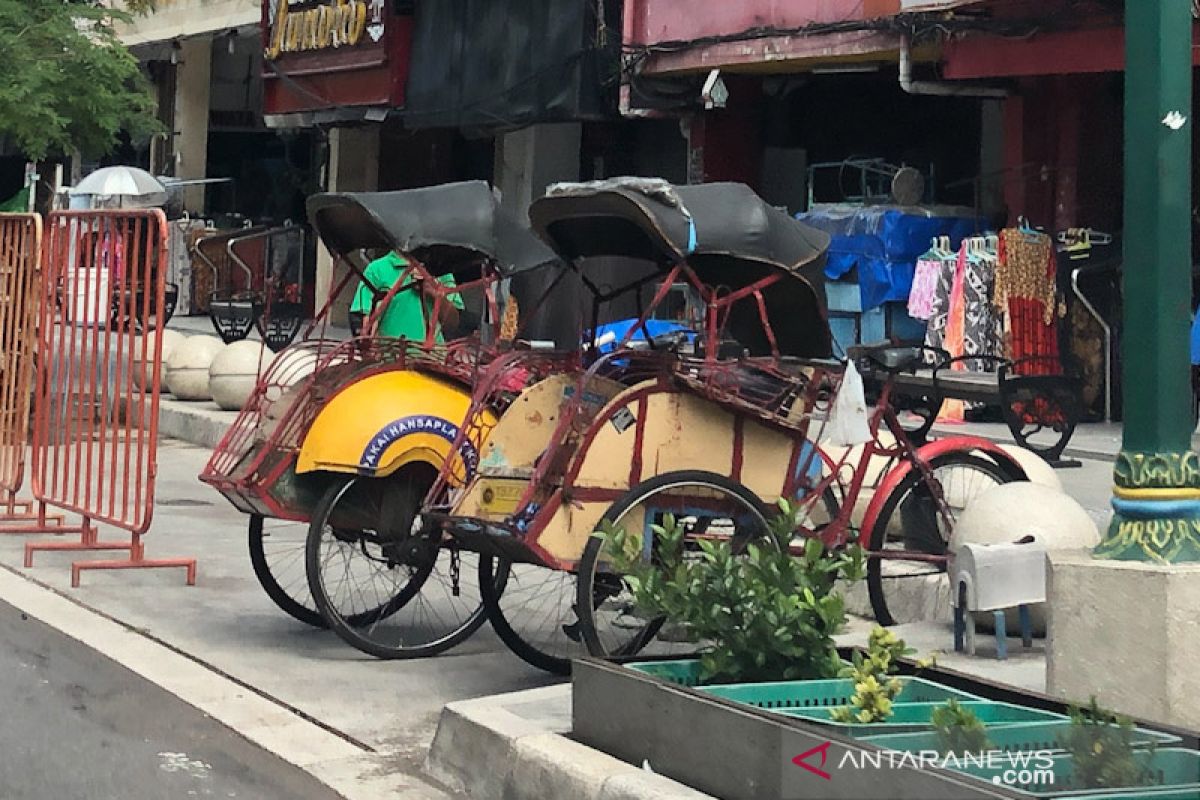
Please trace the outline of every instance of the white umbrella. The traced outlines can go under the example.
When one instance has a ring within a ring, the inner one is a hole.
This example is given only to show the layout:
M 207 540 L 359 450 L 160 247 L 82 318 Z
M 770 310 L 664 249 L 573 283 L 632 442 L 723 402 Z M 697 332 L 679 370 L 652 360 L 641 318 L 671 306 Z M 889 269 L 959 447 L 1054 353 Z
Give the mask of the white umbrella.
M 139 168 L 126 166 L 113 166 L 99 169 L 91 173 L 69 192 L 72 196 L 86 195 L 95 198 L 112 198 L 118 200 L 118 206 L 151 207 L 164 205 L 168 199 L 167 190 L 161 182 L 149 173 Z

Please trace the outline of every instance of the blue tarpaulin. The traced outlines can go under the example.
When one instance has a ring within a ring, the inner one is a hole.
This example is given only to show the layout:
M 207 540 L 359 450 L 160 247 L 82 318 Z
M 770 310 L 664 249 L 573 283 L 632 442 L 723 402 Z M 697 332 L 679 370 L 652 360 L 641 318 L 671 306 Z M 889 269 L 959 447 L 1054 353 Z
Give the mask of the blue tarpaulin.
M 825 273 L 832 280 L 844 279 L 853 269 L 857 271 L 863 311 L 870 310 L 890 301 L 907 301 L 918 258 L 929 250 L 932 238 L 947 235 L 956 249 L 963 238 L 982 232 L 987 227 L 984 220 L 963 216 L 959 208 L 939 215 L 937 211 L 919 212 L 880 206 L 868 207 L 836 207 L 797 214 L 796 219 L 832 234 Z

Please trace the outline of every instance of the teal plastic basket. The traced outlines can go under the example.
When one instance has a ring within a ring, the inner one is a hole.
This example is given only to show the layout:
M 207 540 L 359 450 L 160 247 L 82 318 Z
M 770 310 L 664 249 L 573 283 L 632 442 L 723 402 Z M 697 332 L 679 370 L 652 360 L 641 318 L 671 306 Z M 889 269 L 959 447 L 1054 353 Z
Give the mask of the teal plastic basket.
M 1060 721 L 1018 724 L 988 730 L 987 735 L 991 750 L 1011 752 L 1051 752 L 1064 750 L 1064 740 L 1073 727 L 1069 719 Z M 892 734 L 864 737 L 862 741 L 887 749 L 913 753 L 939 751 L 939 745 L 936 734 L 931 732 Z M 1181 740 L 1176 736 L 1137 727 L 1134 731 L 1133 746 L 1147 746 L 1152 744 L 1162 747 L 1176 744 Z
M 1151 760 L 1151 785 L 1144 787 L 1115 787 L 1101 791 L 1085 789 L 1073 781 L 1073 759 L 1068 753 L 1052 756 L 1048 767 L 1033 760 L 1023 772 L 1019 770 L 1017 775 L 1008 774 L 1005 785 L 1022 791 L 1035 798 L 1102 798 L 1106 800 L 1141 798 L 1148 800 L 1165 800 L 1169 797 L 1196 799 L 1200 797 L 1200 752 L 1179 748 L 1165 748 L 1152 753 Z M 999 770 L 984 765 L 963 764 L 958 771 L 994 784 L 1010 766 Z M 1052 781 L 1044 774 L 1035 776 L 1031 773 L 1042 769 L 1052 776 Z M 1022 783 L 1012 779 L 1027 777 L 1029 782 Z
M 626 664 L 627 668 L 679 685 L 688 686 L 696 686 L 700 684 L 700 677 L 701 673 L 699 660 L 693 659 L 644 662 L 638 662 Z
M 854 693 L 854 681 L 850 679 L 821 680 L 706 686 L 701 691 L 730 700 L 770 710 L 783 710 L 797 708 L 823 708 L 848 705 Z M 902 689 L 896 700 L 896 704 L 919 703 L 940 703 L 952 699 L 964 701 L 980 701 L 980 697 L 919 678 L 901 677 Z
M 1200 789 L 1179 789 L 1147 788 L 1142 790 L 1130 792 L 1119 792 L 1115 794 L 1088 794 L 1084 795 L 1072 794 L 1064 795 L 1072 800 L 1198 800 L 1200 796 Z
M 935 709 L 945 706 L 943 702 L 898 704 L 893 707 L 893 714 L 886 722 L 866 723 L 841 723 L 832 721 L 829 707 L 779 709 L 780 713 L 828 726 L 854 738 L 884 734 L 932 731 L 931 717 Z M 987 728 L 1025 723 L 1060 721 L 1066 719 L 1063 715 L 1006 703 L 987 701 L 963 701 L 960 706 L 973 712 Z
M 700 663 L 698 659 L 670 660 L 638 662 L 627 663 L 626 667 L 675 684 L 693 687 L 701 685 L 701 677 Z M 780 684 L 740 684 L 727 686 L 760 686 L 783 685 L 785 682 Z M 822 681 L 811 681 L 799 683 L 819 683 Z M 849 667 L 849 662 L 842 662 Z

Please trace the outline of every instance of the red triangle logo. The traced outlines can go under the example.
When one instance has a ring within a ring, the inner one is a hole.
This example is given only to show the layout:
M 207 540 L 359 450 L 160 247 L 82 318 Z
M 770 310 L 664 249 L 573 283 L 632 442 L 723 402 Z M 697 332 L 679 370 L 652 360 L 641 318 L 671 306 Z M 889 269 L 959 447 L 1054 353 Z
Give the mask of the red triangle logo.
M 828 756 L 828 751 L 832 743 L 827 741 L 822 744 L 815 747 L 793 758 L 792 763 L 826 780 L 831 780 L 831 775 L 822 769 L 826 764 Z M 818 754 L 820 757 L 820 763 L 819 767 L 807 763 L 808 758 Z

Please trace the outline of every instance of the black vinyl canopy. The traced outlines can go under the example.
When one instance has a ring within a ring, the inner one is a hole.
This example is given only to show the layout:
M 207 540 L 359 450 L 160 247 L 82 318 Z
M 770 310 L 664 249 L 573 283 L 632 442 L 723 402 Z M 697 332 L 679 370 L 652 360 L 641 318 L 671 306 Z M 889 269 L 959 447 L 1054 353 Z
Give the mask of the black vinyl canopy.
M 505 277 L 559 260 L 554 252 L 502 210 L 487 182 L 471 181 L 401 191 L 369 193 L 325 193 L 308 198 L 308 219 L 331 252 L 341 255 L 361 249 L 385 249 L 414 255 L 434 274 L 454 274 L 477 268 L 482 260 L 494 260 Z
M 588 183 L 555 185 L 528 212 L 534 229 L 564 260 L 575 261 L 615 256 L 653 262 L 665 270 L 684 260 L 706 285 L 735 291 L 777 273 L 785 278 L 763 289 L 764 304 L 782 353 L 807 357 L 826 357 L 833 351 L 825 307 L 823 268 L 830 235 L 801 223 L 771 206 L 745 185 L 733 183 L 674 186 L 658 179 L 620 178 Z M 770 348 L 757 309 L 742 301 L 731 308 L 729 325 L 739 331 L 739 341 L 753 342 L 756 352 Z

